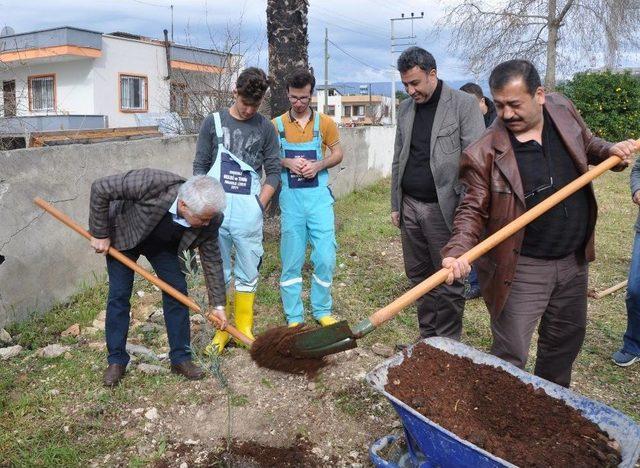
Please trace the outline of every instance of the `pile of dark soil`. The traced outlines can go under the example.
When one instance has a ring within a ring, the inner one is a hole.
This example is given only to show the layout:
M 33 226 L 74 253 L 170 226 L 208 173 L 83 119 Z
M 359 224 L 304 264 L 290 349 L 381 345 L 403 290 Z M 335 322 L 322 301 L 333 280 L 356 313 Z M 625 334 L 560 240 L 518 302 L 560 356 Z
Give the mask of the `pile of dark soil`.
M 285 447 L 274 447 L 262 445 L 253 441 L 244 441 L 233 439 L 227 449 L 227 442 L 223 439 L 217 441 L 210 452 L 195 451 L 194 447 L 181 443 L 170 447 L 173 454 L 177 455 L 178 459 L 160 459 L 153 464 L 154 468 L 168 468 L 186 462 L 189 466 L 198 467 L 253 468 L 279 467 L 288 468 L 301 468 L 330 467 L 336 465 L 336 461 L 333 457 L 328 460 L 319 457 L 312 452 L 313 446 L 303 435 L 298 435 L 291 446 Z M 224 449 L 218 449 L 214 447 L 224 447 Z
M 287 468 L 332 466 L 332 462 L 324 460 L 315 455 L 312 451 L 313 446 L 309 441 L 301 437 L 297 437 L 293 445 L 286 447 L 273 447 L 261 445 L 252 441 L 238 441 L 234 440 L 230 449 L 209 459 L 212 464 L 223 462 L 224 466 L 232 466 L 235 468 L 245 468 L 280 467 Z
M 537 389 L 502 370 L 488 365 L 475 364 L 470 359 L 453 355 L 423 343 L 415 346 L 411 357 L 406 357 L 401 365 L 389 369 L 387 391 L 428 418 L 459 436 L 495 455 L 519 466 L 538 467 L 563 467 L 570 466 L 591 467 L 616 466 L 622 461 L 617 442 L 613 441 L 593 423 L 562 401 L 551 397 L 542 389 Z
M 273 328 L 257 336 L 251 347 L 250 352 L 251 357 L 259 366 L 283 372 L 295 374 L 305 374 L 310 378 L 315 377 L 321 368 L 327 365 L 327 361 L 323 358 L 301 358 L 296 356 L 294 345 L 294 339 L 296 334 L 306 331 L 307 329 L 304 325 L 300 325 L 291 329 L 285 326 Z

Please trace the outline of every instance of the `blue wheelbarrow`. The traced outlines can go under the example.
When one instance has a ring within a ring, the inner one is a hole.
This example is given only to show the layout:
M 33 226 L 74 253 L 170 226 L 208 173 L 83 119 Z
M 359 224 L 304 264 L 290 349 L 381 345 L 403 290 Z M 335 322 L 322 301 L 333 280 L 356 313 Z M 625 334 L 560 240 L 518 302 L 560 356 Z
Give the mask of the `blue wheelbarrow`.
M 395 460 L 385 460 L 381 454 L 382 449 L 398 443 L 398 436 L 386 436 L 374 443 L 370 450 L 370 457 L 375 466 L 387 468 L 407 467 L 458 467 L 462 466 L 483 467 L 515 467 L 511 463 L 488 452 L 461 438 L 427 418 L 385 391 L 388 369 L 402 363 L 405 354 L 400 353 L 383 362 L 367 375 L 366 379 L 373 388 L 387 397 L 402 420 L 406 442 L 406 452 L 395 457 Z M 437 337 L 421 340 L 426 343 L 451 354 L 466 357 L 479 364 L 486 364 L 501 368 L 526 383 L 530 383 L 536 388 L 543 388 L 549 396 L 562 400 L 568 405 L 580 411 L 582 415 L 599 426 L 620 444 L 622 459 L 619 467 L 633 468 L 640 455 L 640 426 L 624 414 L 602 403 L 589 399 L 570 390 L 525 372 L 505 361 L 451 339 Z M 414 345 L 406 350 L 410 356 Z

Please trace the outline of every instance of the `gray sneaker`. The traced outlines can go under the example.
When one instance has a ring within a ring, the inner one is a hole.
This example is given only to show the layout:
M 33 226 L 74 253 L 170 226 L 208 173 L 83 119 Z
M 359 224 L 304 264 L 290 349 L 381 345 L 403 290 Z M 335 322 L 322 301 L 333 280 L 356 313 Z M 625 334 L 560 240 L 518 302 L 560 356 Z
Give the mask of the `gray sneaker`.
M 612 359 L 615 364 L 622 367 L 626 367 L 631 365 L 640 360 L 640 356 L 634 355 L 626 352 L 622 350 L 619 350 L 612 355 Z

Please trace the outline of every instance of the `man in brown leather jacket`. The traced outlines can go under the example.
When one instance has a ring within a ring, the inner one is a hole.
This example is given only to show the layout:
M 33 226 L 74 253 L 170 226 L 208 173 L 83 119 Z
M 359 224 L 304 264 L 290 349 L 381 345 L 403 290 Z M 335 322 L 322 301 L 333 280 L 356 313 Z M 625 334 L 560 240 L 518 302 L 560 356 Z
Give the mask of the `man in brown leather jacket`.
M 448 282 L 466 276 L 470 268 L 468 262 L 455 259 L 486 237 L 492 234 L 588 170 L 588 164 L 597 164 L 614 154 L 625 160 L 616 169 L 623 170 L 636 145 L 631 140 L 613 144 L 593 136 L 571 102 L 560 94 L 545 94 L 538 73 L 532 63 L 522 60 L 512 60 L 498 65 L 491 73 L 489 83 L 499 117 L 482 137 L 462 153 L 459 179 L 465 186 L 465 195 L 455 214 L 452 238 L 442 250 L 443 266 L 452 270 Z M 483 296 L 490 313 L 493 341 L 491 353 L 521 368 L 525 366 L 533 333 L 539 321 L 539 335 L 535 374 L 564 386 L 570 386 L 572 365 L 584 340 L 586 321 L 588 262 L 594 259 L 594 229 L 598 212 L 592 185 L 587 185 L 495 248 L 476 262 Z

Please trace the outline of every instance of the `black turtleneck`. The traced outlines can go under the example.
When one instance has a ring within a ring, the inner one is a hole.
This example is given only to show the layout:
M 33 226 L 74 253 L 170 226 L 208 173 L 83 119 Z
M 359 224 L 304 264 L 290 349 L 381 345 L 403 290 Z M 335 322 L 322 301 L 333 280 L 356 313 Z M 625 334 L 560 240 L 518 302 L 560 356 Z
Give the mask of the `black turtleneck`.
M 402 179 L 402 189 L 405 194 L 428 203 L 433 203 L 438 201 L 435 183 L 430 165 L 430 146 L 432 129 L 435 115 L 442 89 L 442 81 L 438 80 L 437 86 L 432 96 L 425 103 L 417 104 L 412 131 L 409 156 Z

